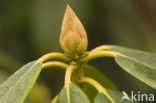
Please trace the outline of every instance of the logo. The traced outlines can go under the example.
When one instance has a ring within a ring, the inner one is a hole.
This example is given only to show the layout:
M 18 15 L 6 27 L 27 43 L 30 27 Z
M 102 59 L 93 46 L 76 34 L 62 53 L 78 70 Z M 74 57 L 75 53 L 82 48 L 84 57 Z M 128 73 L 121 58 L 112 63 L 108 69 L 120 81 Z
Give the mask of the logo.
M 131 100 L 128 96 L 126 92 L 122 91 L 124 92 L 122 92 L 124 96 L 122 97 L 121 101 L 126 100 L 132 101 Z
M 141 102 L 145 101 L 154 102 L 155 101 L 154 98 L 155 100 L 154 94 L 144 94 L 146 93 L 142 94 L 139 90 L 137 93 L 134 93 L 132 90 L 131 93 L 130 98 L 128 95 L 125 91 L 121 92 L 123 93 L 123 98 L 122 96 L 121 101 L 127 100 L 130 101 L 136 101 Z

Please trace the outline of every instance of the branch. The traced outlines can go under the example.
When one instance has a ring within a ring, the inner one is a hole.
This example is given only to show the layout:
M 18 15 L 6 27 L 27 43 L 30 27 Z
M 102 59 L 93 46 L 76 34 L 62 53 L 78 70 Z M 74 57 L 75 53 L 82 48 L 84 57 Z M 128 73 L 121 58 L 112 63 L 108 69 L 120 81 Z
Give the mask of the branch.
M 47 62 L 42 65 L 42 69 L 45 68 L 52 67 L 56 67 L 64 69 L 67 69 L 68 65 L 64 63 L 56 61 L 49 61 L 51 62 Z
M 87 62 L 94 59 L 102 57 L 114 57 L 114 56 L 119 54 L 117 52 L 109 51 L 95 51 L 97 52 L 92 52 L 88 54 L 88 56 L 80 60 L 82 62 Z
M 68 87 L 71 80 L 71 77 L 73 72 L 77 67 L 74 62 L 72 62 L 67 69 L 65 75 L 65 86 Z
M 45 55 L 40 58 L 39 57 L 39 61 L 44 62 L 50 59 L 59 59 L 67 61 L 69 61 L 71 60 L 64 55 L 65 54 L 54 52 L 56 53 L 50 53 Z
M 97 51 L 108 50 L 111 46 L 106 45 L 102 45 L 102 46 L 97 47 L 93 49 L 90 53 L 92 53 Z

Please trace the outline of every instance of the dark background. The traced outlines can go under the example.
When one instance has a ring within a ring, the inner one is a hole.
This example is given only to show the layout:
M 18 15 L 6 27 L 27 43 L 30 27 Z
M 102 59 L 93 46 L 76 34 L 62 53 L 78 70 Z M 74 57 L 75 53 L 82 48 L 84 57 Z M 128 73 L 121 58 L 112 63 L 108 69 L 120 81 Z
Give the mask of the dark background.
M 24 64 L 31 61 L 36 59 L 47 53 L 57 51 L 62 51 L 60 47 L 59 41 L 60 31 L 62 21 L 64 14 L 67 1 L 65 0 L 5 0 L 0 0 L 0 82 L 4 81 L 5 79 Z M 156 0 L 69 0 L 68 2 L 75 12 L 81 21 L 85 28 L 88 35 L 89 44 L 87 49 L 90 50 L 98 46 L 105 44 L 110 44 L 119 45 L 151 52 L 156 53 Z M 124 71 L 115 63 L 114 59 L 108 58 L 101 58 L 88 63 L 96 67 L 112 80 L 117 86 L 119 90 L 128 92 L 132 91 L 141 91 L 141 93 L 156 93 L 156 91 L 150 87 L 141 82 Z M 64 71 L 59 70 L 55 69 L 47 69 L 42 71 L 40 77 L 38 81 L 39 87 L 36 87 L 34 90 L 38 91 L 43 90 L 42 96 L 48 95 L 49 99 L 52 99 L 63 85 Z M 40 103 L 38 100 L 36 103 Z

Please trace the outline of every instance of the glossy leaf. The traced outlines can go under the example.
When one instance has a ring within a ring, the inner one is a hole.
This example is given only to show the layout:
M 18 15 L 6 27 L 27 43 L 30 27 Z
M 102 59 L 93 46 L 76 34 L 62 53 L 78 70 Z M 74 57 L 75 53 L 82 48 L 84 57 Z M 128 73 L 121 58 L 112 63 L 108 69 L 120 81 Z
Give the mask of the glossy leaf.
M 113 82 L 107 77 L 97 69 L 91 66 L 87 65 L 84 69 L 84 73 L 86 77 L 88 77 L 92 78 L 97 81 L 104 87 L 108 89 L 116 90 L 117 88 Z M 83 84 L 80 86 L 82 89 L 86 94 L 90 100 L 91 101 L 93 101 L 95 96 L 96 96 L 97 92 L 97 90 L 96 90 L 91 86 L 90 85 L 85 83 L 86 84 Z
M 8 80 L 4 82 L 0 87 L 0 103 L 23 103 L 24 100 L 28 94 L 30 90 L 34 84 L 41 70 L 41 63 L 39 62 L 34 62 L 36 61 L 29 63 L 24 66 L 20 69 L 7 79 Z
M 98 93 L 94 100 L 94 103 L 136 103 L 134 100 L 133 102 L 129 96 L 128 95 L 129 100 L 125 99 L 122 100 L 123 95 L 124 96 L 122 92 L 110 90 L 107 90 L 107 92 L 114 102 L 113 102 L 104 95 L 104 93 Z
M 115 55 L 115 60 L 117 63 L 118 64 L 126 71 L 140 80 L 152 87 L 156 89 L 156 55 L 150 53 L 137 50 L 131 49 L 115 46 L 109 46 L 111 47 L 107 50 L 115 51 L 113 52 L 118 52 L 119 54 L 120 55 Z
M 90 103 L 89 99 L 87 97 L 83 91 L 76 85 L 74 83 L 70 83 L 69 88 L 69 94 L 70 98 L 69 96 L 70 100 L 67 99 L 67 89 L 64 87 L 61 91 L 59 95 L 56 103 Z

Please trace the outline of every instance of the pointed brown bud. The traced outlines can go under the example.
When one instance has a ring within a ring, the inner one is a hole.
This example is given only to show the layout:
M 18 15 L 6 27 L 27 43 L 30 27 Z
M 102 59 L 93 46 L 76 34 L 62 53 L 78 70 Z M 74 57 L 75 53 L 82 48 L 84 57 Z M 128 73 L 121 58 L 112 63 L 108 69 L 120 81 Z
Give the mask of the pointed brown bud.
M 64 17 L 62 25 L 60 39 L 60 43 L 62 48 L 66 53 L 68 56 L 73 57 L 77 55 L 78 56 L 80 56 L 84 54 L 87 48 L 88 44 L 87 36 L 84 28 L 80 21 L 77 17 L 76 15 L 70 7 L 68 4 L 66 10 Z

